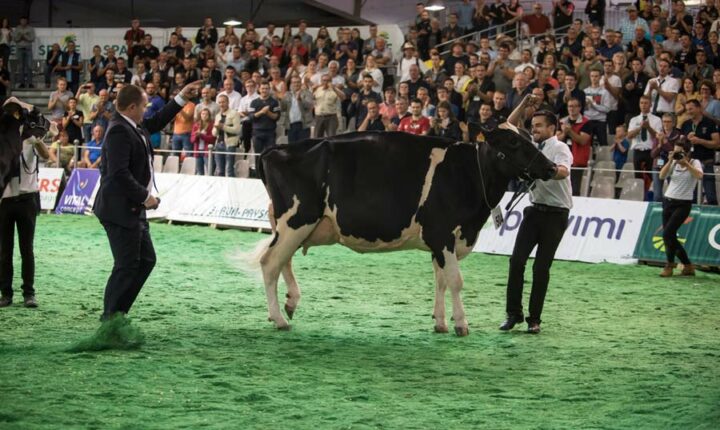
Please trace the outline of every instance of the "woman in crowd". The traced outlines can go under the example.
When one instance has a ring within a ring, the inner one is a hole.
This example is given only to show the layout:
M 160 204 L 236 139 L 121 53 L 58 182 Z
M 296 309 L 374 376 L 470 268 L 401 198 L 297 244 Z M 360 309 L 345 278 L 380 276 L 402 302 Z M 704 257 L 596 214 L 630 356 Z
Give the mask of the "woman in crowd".
M 433 118 L 431 127 L 428 133 L 429 136 L 435 136 L 446 137 L 458 141 L 468 141 L 467 129 L 463 132 L 460 126 L 460 124 L 452 113 L 450 104 L 445 101 L 439 103 L 436 109 L 436 117 Z
M 675 108 L 675 112 L 677 116 L 677 124 L 683 124 L 689 117 L 686 113 L 685 105 L 688 100 L 700 100 L 700 95 L 695 89 L 695 82 L 689 77 L 685 77 L 682 81 L 681 89 L 676 98 Z
M 282 78 L 280 69 L 276 67 L 270 68 L 269 75 L 270 77 L 269 82 L 272 95 L 277 99 L 282 99 L 286 92 L 287 88 L 285 80 Z
M 58 133 L 58 140 L 52 143 L 49 150 L 49 156 L 50 166 L 63 168 L 69 175 L 74 167 L 74 146 L 70 144 L 67 131 L 63 130 Z
M 215 143 L 216 137 L 212 134 L 214 122 L 210 110 L 206 108 L 201 110 L 199 120 L 194 122 L 191 134 L 191 142 L 193 145 L 193 153 L 196 160 L 196 175 L 205 175 L 205 162 L 208 149 Z
M 669 155 L 669 162 L 663 166 L 659 175 L 661 180 L 669 179 L 669 184 L 663 202 L 663 239 L 666 255 L 666 264 L 661 273 L 661 277 L 671 277 L 675 266 L 675 257 L 677 256 L 683 265 L 681 276 L 695 276 L 695 269 L 683 246 L 677 238 L 677 232 L 689 215 L 692 207 L 693 193 L 697 186 L 698 181 L 703 178 L 703 170 L 700 161 L 691 158 L 691 152 L 692 146 L 688 140 L 675 145 L 674 149 Z

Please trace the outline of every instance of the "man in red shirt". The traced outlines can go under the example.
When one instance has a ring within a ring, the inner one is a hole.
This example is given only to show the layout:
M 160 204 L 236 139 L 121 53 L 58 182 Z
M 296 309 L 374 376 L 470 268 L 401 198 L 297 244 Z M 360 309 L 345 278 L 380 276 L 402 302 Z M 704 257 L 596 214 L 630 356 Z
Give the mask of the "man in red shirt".
M 573 157 L 573 162 L 571 172 L 571 183 L 573 196 L 579 196 L 581 191 L 581 182 L 584 171 L 587 167 L 592 151 L 591 130 L 588 124 L 589 120 L 581 114 L 581 105 L 579 100 L 571 97 L 567 103 L 568 116 L 560 120 L 561 131 L 558 134 L 558 139 L 565 142 L 570 146 Z
M 138 49 L 142 43 L 144 39 L 145 33 L 140 27 L 140 23 L 139 19 L 135 18 L 131 20 L 131 28 L 126 31 L 124 38 L 126 45 L 127 49 L 127 53 L 128 63 L 129 67 L 133 67 L 133 61 Z
M 522 18 L 522 22 L 528 25 L 529 33 L 532 36 L 546 33 L 553 28 L 549 18 L 543 13 L 542 7 L 540 3 L 535 3 L 533 6 L 533 14 L 526 15 Z
M 422 116 L 422 102 L 418 99 L 413 99 L 410 107 L 411 115 L 401 120 L 398 129 L 398 131 L 406 132 L 411 134 L 420 135 L 427 135 L 431 125 L 429 119 L 426 117 Z

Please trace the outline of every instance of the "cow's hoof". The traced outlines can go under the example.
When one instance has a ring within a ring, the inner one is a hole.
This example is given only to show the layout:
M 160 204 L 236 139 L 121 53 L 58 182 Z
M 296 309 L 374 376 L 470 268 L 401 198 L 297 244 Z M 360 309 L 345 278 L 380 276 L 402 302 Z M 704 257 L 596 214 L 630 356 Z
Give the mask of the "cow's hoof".
M 291 325 L 287 324 L 288 325 L 277 326 L 277 330 L 282 331 L 290 331 L 291 329 Z
M 295 310 L 295 308 L 291 307 L 286 304 L 284 307 L 286 313 L 288 317 L 288 318 L 292 320 Z
M 455 329 L 455 334 L 460 337 L 463 337 L 468 335 L 469 334 L 469 330 L 468 327 L 456 326 Z
M 436 325 L 434 328 L 435 333 L 448 333 L 448 327 L 444 325 Z

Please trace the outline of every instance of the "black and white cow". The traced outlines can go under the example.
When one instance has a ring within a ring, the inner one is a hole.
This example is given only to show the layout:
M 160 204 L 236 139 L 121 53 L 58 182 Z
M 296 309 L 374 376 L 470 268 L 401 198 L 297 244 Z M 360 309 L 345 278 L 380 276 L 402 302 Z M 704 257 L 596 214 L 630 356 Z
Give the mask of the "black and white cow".
M 260 260 L 268 300 L 269 318 L 278 329 L 289 329 L 288 323 L 279 310 L 277 284 L 281 272 L 288 287 L 285 310 L 291 320 L 300 299 L 300 290 L 291 269 L 291 258 L 300 247 L 304 254 L 309 246 L 340 244 L 361 253 L 419 249 L 431 252 L 436 281 L 436 293 L 434 309 L 435 332 L 448 332 L 445 314 L 445 290 L 451 290 L 456 335 L 468 335 L 468 326 L 460 294 L 463 283 L 458 261 L 471 252 L 481 229 L 513 178 L 548 179 L 554 175 L 555 167 L 533 144 L 508 123 L 485 134 L 487 143 L 473 144 L 452 141 L 443 138 L 421 137 L 399 132 L 371 132 L 346 134 L 322 140 L 312 139 L 296 145 L 273 147 L 261 155 L 260 175 L 271 198 L 270 222 L 274 225 L 272 237 L 259 245 L 256 253 Z
M 41 138 L 47 133 L 50 124 L 38 110 L 31 105 L 22 102 L 13 97 L 5 102 L 0 112 L 0 195 L 8 182 L 13 172 L 18 170 L 23 141 L 29 138 Z

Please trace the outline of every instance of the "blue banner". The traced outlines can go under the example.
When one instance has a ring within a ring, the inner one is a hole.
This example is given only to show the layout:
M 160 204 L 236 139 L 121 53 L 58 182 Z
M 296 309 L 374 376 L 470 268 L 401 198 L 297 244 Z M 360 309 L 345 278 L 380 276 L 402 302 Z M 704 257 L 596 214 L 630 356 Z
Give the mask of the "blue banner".
M 96 169 L 78 169 L 74 169 L 55 210 L 56 214 L 66 213 L 75 214 L 84 214 L 91 209 L 95 190 L 99 186 L 100 172 Z

